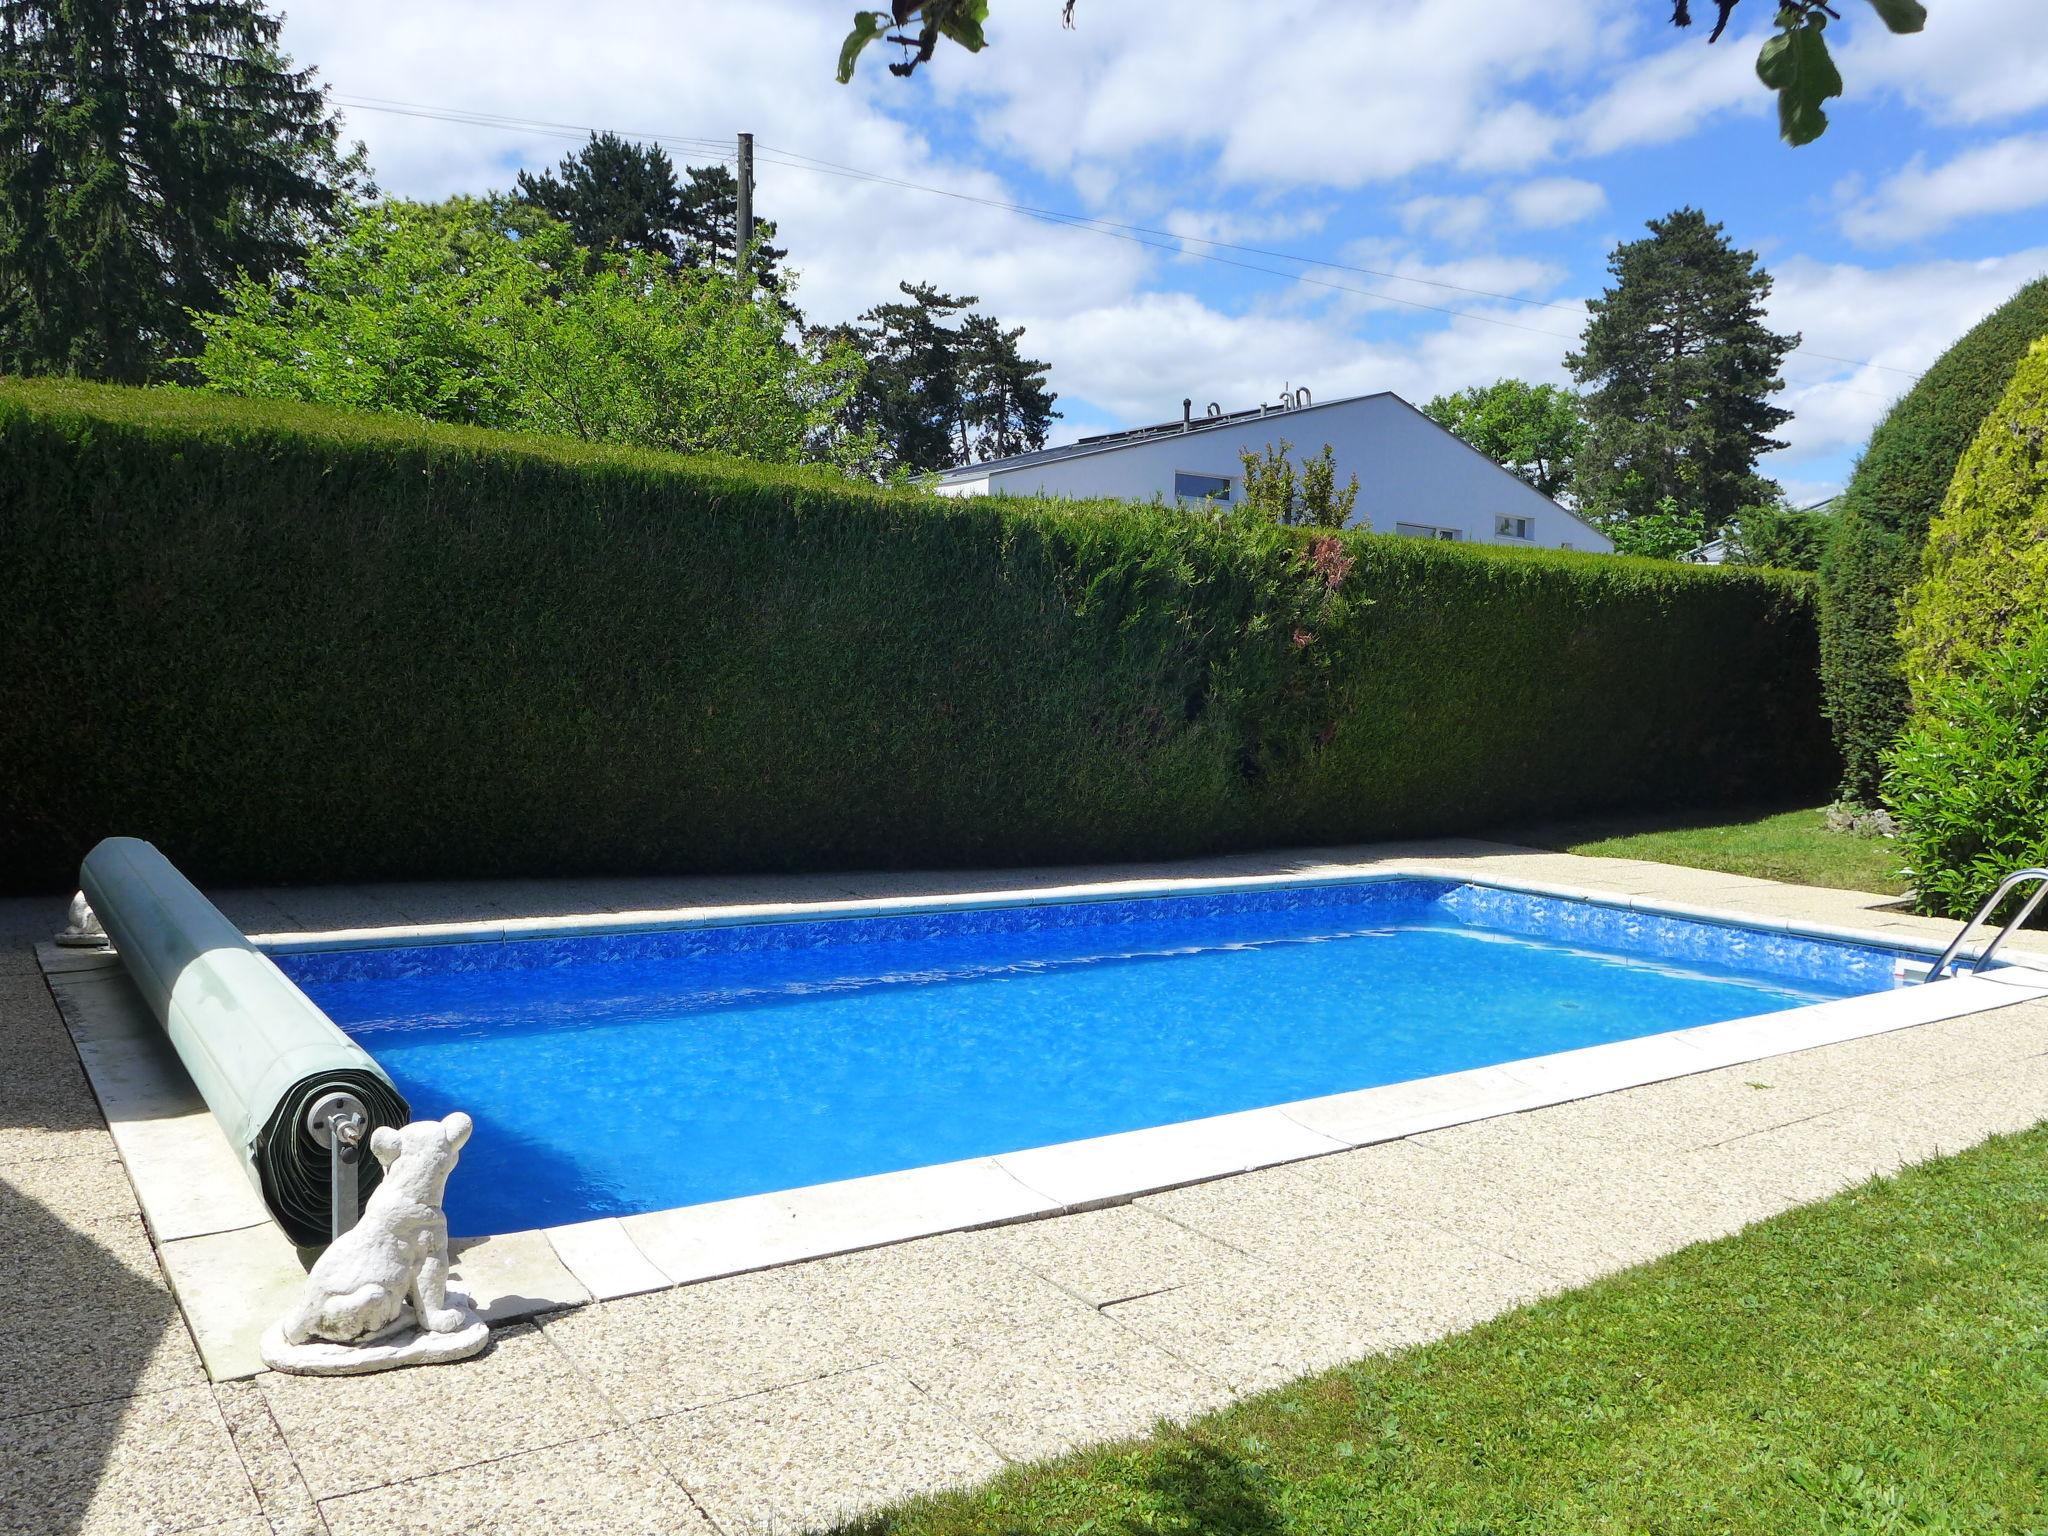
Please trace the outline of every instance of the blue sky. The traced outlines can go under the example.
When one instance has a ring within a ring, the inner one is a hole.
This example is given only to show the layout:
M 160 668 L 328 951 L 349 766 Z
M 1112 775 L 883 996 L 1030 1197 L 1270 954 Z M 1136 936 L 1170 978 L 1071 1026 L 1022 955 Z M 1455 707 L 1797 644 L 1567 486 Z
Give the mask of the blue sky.
M 1320 398 L 1387 387 L 1414 399 L 1507 375 L 1558 381 L 1610 249 L 1681 204 L 1701 207 L 1775 274 L 1774 320 L 1806 338 L 1787 366 L 1788 447 L 1766 466 L 1802 501 L 1838 488 L 1877 414 L 1955 335 L 2048 264 L 2048 5 L 2035 0 L 1930 0 L 1927 33 L 1895 39 L 1855 0 L 1831 35 L 1850 88 L 1818 145 L 1787 150 L 1752 67 L 1769 0 L 1746 0 L 1720 44 L 1668 28 L 1661 0 L 1081 0 L 1074 31 L 1058 26 L 1059 0 L 993 0 L 990 50 L 975 59 L 949 48 L 909 83 L 889 77 L 876 50 L 851 88 L 832 84 L 832 62 L 851 7 L 812 0 L 592 0 L 569 15 L 553 0 L 302 0 L 287 13 L 286 47 L 321 73 L 390 193 L 426 197 L 507 185 L 518 168 L 553 163 L 588 124 L 665 138 L 679 162 L 707 161 L 740 128 L 757 135 L 761 211 L 778 219 L 813 318 L 848 318 L 913 277 L 979 296 L 1049 362 L 1065 415 L 1054 438 L 1176 415 L 1183 396 L 1242 407 L 1304 383 Z M 1157 232 L 1131 240 L 1038 220 L 988 203 L 1033 205 Z M 520 120 L 493 127 L 374 109 L 399 102 Z M 1200 238 L 1305 258 L 1247 254 Z

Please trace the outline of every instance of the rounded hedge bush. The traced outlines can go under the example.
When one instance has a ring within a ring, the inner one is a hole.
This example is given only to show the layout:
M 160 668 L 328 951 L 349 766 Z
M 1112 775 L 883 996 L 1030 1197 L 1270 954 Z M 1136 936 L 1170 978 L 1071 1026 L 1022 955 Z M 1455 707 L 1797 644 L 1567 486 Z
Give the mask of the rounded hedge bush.
M 2048 343 L 2036 343 L 1963 458 L 1938 518 L 1930 530 L 1919 579 L 1907 599 L 1902 636 L 1908 681 L 1917 700 L 1938 677 L 1968 670 L 1984 656 L 2038 625 L 2048 604 Z
M 1925 913 L 1964 917 L 2014 868 L 2048 864 L 2048 624 L 1981 655 L 1969 670 L 1936 674 L 1918 691 L 1914 716 L 1891 755 L 1885 795 L 1900 820 L 1906 867 L 1914 879 L 1917 905 Z
M 2029 345 L 2048 333 L 2048 277 L 2030 283 L 1955 343 L 1891 409 L 1875 431 L 1841 500 L 1835 532 L 1821 564 L 1821 659 L 1826 708 L 1845 767 L 1844 792 L 1852 798 L 1871 801 L 1878 790 L 1884 755 L 1904 724 L 1909 702 L 1897 636 L 1901 598 L 1917 573 L 1920 550 L 1960 460 L 1987 414 L 2004 393 Z

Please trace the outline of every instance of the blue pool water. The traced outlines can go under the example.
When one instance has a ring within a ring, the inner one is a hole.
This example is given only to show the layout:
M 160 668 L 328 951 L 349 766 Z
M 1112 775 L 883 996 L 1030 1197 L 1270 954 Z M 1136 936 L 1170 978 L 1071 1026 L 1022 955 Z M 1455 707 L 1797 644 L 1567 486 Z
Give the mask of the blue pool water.
M 467 1109 L 479 1125 L 448 1198 L 454 1232 L 477 1235 L 663 1208 L 1001 1152 L 1356 1089 L 1890 988 L 1891 953 L 1446 882 L 1398 880 L 1317 887 L 491 943 L 278 955 L 278 963 L 332 1018 L 380 1060 L 421 1115 Z

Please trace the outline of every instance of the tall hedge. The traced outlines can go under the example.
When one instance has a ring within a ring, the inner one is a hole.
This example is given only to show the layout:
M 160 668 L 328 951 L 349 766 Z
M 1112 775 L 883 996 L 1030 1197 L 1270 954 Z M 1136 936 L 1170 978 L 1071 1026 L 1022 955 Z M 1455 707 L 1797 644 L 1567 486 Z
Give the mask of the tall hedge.
M 2031 282 L 1955 343 L 1890 410 L 1876 428 L 1841 500 L 1836 528 L 1821 562 L 1821 656 L 1826 708 L 1844 764 L 1844 793 L 1865 802 L 1877 798 L 1885 754 L 1903 725 L 1908 705 L 1899 645 L 1900 599 L 1918 572 L 1920 551 L 1956 468 L 1987 413 L 2004 392 L 2029 344 L 2048 332 L 2048 277 Z
M 1886 794 L 1900 817 L 1918 899 L 1925 910 L 1961 915 L 1978 904 L 2006 872 L 2048 859 L 2048 342 L 2037 342 L 1962 459 L 1929 536 L 1920 578 L 1907 598 L 1902 639 L 1914 713 L 1890 759 Z
M 1928 536 L 1919 578 L 1905 601 L 1902 634 L 1907 679 L 1916 697 L 1939 675 L 1967 671 L 1982 654 L 2048 622 L 2048 342 L 2037 342 L 2020 364 L 2006 392 L 1987 415 L 1959 466 Z
M 17 888 L 63 888 L 94 839 L 115 831 L 147 836 L 203 881 L 262 881 L 1104 860 L 1467 830 L 1510 818 L 1628 805 L 1668 807 L 1817 791 L 1835 768 L 1819 715 L 1810 584 L 1781 574 L 1257 528 L 1179 508 L 936 498 L 862 488 L 832 477 L 422 426 L 398 420 L 180 394 L 0 382 L 0 613 L 0 879 Z

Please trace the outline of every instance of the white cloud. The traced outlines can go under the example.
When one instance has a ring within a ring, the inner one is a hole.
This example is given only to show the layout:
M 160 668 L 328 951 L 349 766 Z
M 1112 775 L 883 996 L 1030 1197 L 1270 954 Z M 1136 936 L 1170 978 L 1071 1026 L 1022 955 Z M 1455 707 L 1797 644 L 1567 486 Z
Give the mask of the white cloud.
M 1460 243 L 1475 239 L 1493 227 L 1498 217 L 1493 204 L 1487 197 L 1475 195 L 1462 196 L 1424 195 L 1409 199 L 1400 206 L 1399 213 L 1404 230 L 1439 240 Z
M 1598 183 L 1569 177 L 1549 177 L 1528 182 L 1507 192 L 1507 201 L 1518 223 L 1526 228 L 1539 229 L 1563 227 L 1590 217 L 1607 207 L 1607 193 Z
M 1322 206 L 1246 211 L 1176 209 L 1163 221 L 1163 228 L 1197 248 L 1220 244 L 1269 244 L 1321 233 L 1328 220 L 1329 208 Z
M 1528 95 L 1539 84 L 1575 78 L 1617 46 L 1610 18 L 1626 15 L 1638 0 L 1579 0 L 1569 5 L 1530 5 L 1524 0 L 1458 0 L 1457 5 L 1399 0 L 1264 0 L 1252 15 L 1236 0 L 1176 0 L 1169 6 L 1093 0 L 1079 11 L 1077 31 L 1061 31 L 1058 4 L 1012 6 L 995 17 L 993 46 L 970 69 L 956 68 L 933 77 L 941 99 L 973 115 L 986 142 L 1053 175 L 1078 163 L 1155 151 L 1200 153 L 1226 185 L 1353 187 L 1445 164 L 1488 171 L 1522 169 L 1549 154 L 1563 123 Z
M 1497 186 L 1484 194 L 1422 194 L 1403 201 L 1397 210 L 1404 231 L 1449 244 L 1470 244 L 1510 229 L 1551 229 L 1578 222 L 1607 207 L 1607 194 L 1598 183 L 1570 177 L 1546 177 L 1516 185 Z
M 1427 261 L 1397 243 L 1383 240 L 1360 240 L 1345 245 L 1340 257 L 1356 271 L 1309 269 L 1313 276 L 1328 276 L 1350 288 L 1371 290 L 1370 294 L 1345 293 L 1332 301 L 1350 315 L 1418 305 L 1470 311 L 1475 301 L 1510 296 L 1548 300 L 1565 276 L 1563 268 L 1534 256 L 1486 251 L 1440 262 Z M 1523 318 L 1555 329 L 1558 322 L 1547 315 L 1538 320 Z M 1572 330 L 1582 322 L 1575 313 L 1563 321 Z M 1514 311 L 1532 307 L 1509 305 Z
M 1883 411 L 1960 335 L 2024 284 L 2048 270 L 2048 245 L 1982 261 L 1933 260 L 1880 269 L 1794 257 L 1777 264 L 1769 311 L 1774 327 L 1803 333 L 1803 347 L 1786 362 L 1788 387 L 1780 402 L 1795 412 L 1782 434 L 1790 446 L 1766 468 L 1783 478 L 1817 483 L 1810 466 L 1839 463 L 1861 446 Z M 1868 360 L 1854 365 L 1831 361 L 1829 357 Z
M 1617 81 L 1579 113 L 1572 126 L 1576 147 L 1595 155 L 1668 142 L 1698 132 L 1706 120 L 1728 110 L 1761 112 L 1771 100 L 1755 76 L 1755 62 L 1761 36 L 1728 34 L 1710 46 L 1696 28 L 1662 50 L 1626 62 Z
M 1837 47 L 1848 101 L 1889 92 L 1946 122 L 1971 124 L 1995 121 L 2048 106 L 2048 29 L 2039 0 L 1943 0 L 1928 6 L 1928 23 L 1922 34 L 1895 37 L 1859 6 L 1847 42 Z
M 1865 244 L 1897 244 L 1937 234 L 1958 223 L 1975 217 L 2016 212 L 2048 203 L 2048 133 L 2011 137 L 1974 147 L 1937 166 L 1930 166 L 1918 156 L 1866 196 L 1853 198 L 1841 213 L 1841 228 L 1853 239 Z

